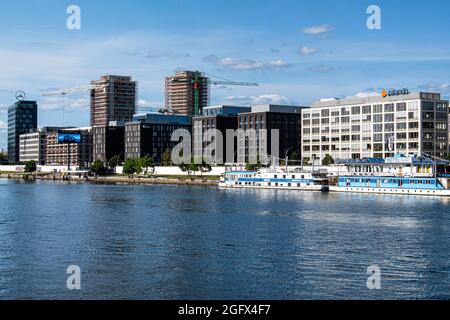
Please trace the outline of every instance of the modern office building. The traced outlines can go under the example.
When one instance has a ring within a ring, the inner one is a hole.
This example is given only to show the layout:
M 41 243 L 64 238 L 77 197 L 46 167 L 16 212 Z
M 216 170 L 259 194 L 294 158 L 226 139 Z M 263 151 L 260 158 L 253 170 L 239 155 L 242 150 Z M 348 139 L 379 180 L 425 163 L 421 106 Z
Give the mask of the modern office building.
M 20 135 L 19 142 L 19 162 L 24 163 L 30 161 L 34 161 L 38 164 L 43 165 L 45 161 L 45 141 L 46 135 L 40 131 L 29 133 Z
M 228 142 L 227 137 L 227 130 L 237 130 L 238 126 L 238 114 L 251 112 L 251 107 L 237 106 L 229 106 L 224 105 L 220 106 L 213 106 L 204 108 L 202 116 L 193 118 L 193 154 L 196 159 L 200 159 L 205 156 L 212 157 L 208 160 L 215 164 L 221 164 L 229 162 L 231 158 L 234 164 L 237 160 L 237 139 L 233 138 L 233 141 L 229 142 L 233 144 L 232 154 L 227 154 L 227 146 Z M 219 152 L 218 140 L 216 130 L 222 135 L 222 147 Z
M 312 108 L 303 110 L 302 115 L 302 140 L 304 157 L 310 160 L 315 159 L 322 160 L 328 154 L 337 159 L 387 158 L 399 153 L 420 155 L 424 153 L 441 158 L 448 156 L 448 106 L 449 102 L 441 99 L 440 94 L 432 93 L 411 93 L 406 90 L 385 92 L 376 97 L 323 100 L 312 104 Z
M 138 88 L 137 82 L 133 81 L 131 77 L 121 76 L 107 75 L 96 81 L 91 81 L 91 99 L 90 106 L 91 127 L 100 126 L 108 126 L 111 121 L 120 121 L 125 122 L 132 121 L 132 118 L 136 111 Z
M 255 155 L 266 156 L 273 159 L 273 157 L 278 158 L 292 157 L 294 153 L 299 157 L 301 156 L 301 110 L 307 107 L 295 106 L 271 105 L 253 106 L 251 113 L 243 113 L 238 115 L 238 127 L 240 130 L 238 136 L 238 163 L 248 163 L 254 160 Z M 254 136 L 249 133 L 255 132 Z
M 119 161 L 123 161 L 125 156 L 125 123 L 116 122 L 112 122 L 107 126 L 103 126 L 93 127 L 93 161 L 99 160 L 100 161 L 106 162 L 116 156 L 119 158 Z
M 10 163 L 18 163 L 20 159 L 20 135 L 27 133 L 34 132 L 37 130 L 37 110 L 38 106 L 36 101 L 19 101 L 8 108 L 8 157 Z
M 62 129 L 66 129 L 68 128 L 56 127 L 43 127 L 45 128 L 39 129 L 35 132 L 20 135 L 20 141 L 19 162 L 24 163 L 30 161 L 34 161 L 40 165 L 45 165 L 46 158 L 46 154 L 47 146 L 46 148 L 47 135 L 51 133 L 55 133 Z
M 130 122 L 125 125 L 125 159 L 136 158 L 147 156 L 153 157 L 155 163 L 161 163 L 163 153 L 167 150 L 171 151 L 179 142 L 171 142 L 172 134 L 176 129 L 185 129 L 192 133 L 192 119 L 190 116 L 174 115 L 152 114 L 145 115 L 136 115 L 133 122 Z
M 208 78 L 204 74 L 197 71 L 178 71 L 174 76 L 166 77 L 165 80 L 165 108 L 176 114 L 187 115 L 201 115 L 203 109 L 208 106 L 209 88 Z M 198 109 L 196 112 L 196 100 L 198 104 Z
M 210 106 L 203 108 L 202 116 L 218 116 L 222 115 L 229 116 L 236 116 L 241 113 L 246 113 L 251 112 L 251 107 L 249 106 L 241 106 L 223 105 L 219 105 L 217 106 Z
M 70 145 L 58 142 L 58 132 L 49 133 L 46 138 L 46 165 L 53 166 L 67 166 L 68 164 L 69 146 L 70 148 L 70 164 L 75 167 L 82 168 L 88 168 L 93 161 L 92 150 L 92 129 L 90 128 L 76 128 L 64 129 L 64 132 L 72 132 L 81 134 L 81 143 L 72 143 Z

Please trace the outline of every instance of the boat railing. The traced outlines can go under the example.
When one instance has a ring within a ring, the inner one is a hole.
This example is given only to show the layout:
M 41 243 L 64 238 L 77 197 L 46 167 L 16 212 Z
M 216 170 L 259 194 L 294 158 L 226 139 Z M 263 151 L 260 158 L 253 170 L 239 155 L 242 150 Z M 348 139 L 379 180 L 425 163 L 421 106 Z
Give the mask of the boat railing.
M 351 172 L 343 174 L 347 176 L 364 177 L 394 177 L 392 178 L 398 177 L 402 177 L 409 178 L 413 177 L 424 178 L 429 178 L 434 177 L 434 174 L 426 173 L 378 173 L 380 172 L 374 173 L 370 173 L 366 172 L 360 173 Z

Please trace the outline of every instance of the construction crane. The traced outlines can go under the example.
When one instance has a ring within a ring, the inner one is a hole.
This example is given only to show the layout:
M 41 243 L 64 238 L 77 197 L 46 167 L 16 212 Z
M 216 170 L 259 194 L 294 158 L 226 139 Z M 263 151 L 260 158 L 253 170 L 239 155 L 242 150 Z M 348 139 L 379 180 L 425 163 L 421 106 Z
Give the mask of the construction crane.
M 148 106 L 137 106 L 136 108 L 136 112 L 137 114 L 142 113 L 169 113 L 169 111 L 163 108 Z
M 71 94 L 79 93 L 92 90 L 99 89 L 105 89 L 106 91 L 106 88 L 102 86 L 88 85 L 90 86 L 81 86 L 65 89 L 59 89 L 50 91 L 46 91 L 42 92 L 42 95 L 46 97 L 55 96 L 61 96 L 63 99 L 63 125 L 65 125 L 65 96 Z
M 192 84 L 194 92 L 194 112 L 195 116 L 200 115 L 200 90 L 204 77 L 201 72 L 195 70 L 194 75 L 194 79 L 190 80 L 191 85 Z M 256 87 L 260 85 L 258 83 L 246 82 L 240 82 L 232 81 L 213 75 L 204 73 L 205 75 L 212 76 L 221 80 L 213 80 L 207 77 L 208 85 L 213 85 L 218 86 L 216 85 L 233 86 L 241 86 Z M 188 80 L 182 80 L 173 78 L 173 82 L 184 83 L 190 82 Z

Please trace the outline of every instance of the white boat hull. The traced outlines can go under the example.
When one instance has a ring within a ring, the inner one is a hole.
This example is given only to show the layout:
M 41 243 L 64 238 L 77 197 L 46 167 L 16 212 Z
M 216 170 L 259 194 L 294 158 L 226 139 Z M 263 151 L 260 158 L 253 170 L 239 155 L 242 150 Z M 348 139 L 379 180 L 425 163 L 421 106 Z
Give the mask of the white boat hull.
M 323 192 L 323 186 L 311 186 L 297 187 L 291 186 L 293 187 L 281 186 L 263 186 L 241 185 L 233 185 L 224 183 L 220 183 L 218 188 L 229 189 L 253 189 L 274 190 L 281 190 L 302 191 Z
M 358 193 L 383 194 L 405 195 L 422 196 L 435 196 L 450 197 L 450 190 L 436 190 L 414 189 L 404 189 L 382 188 L 375 188 L 353 187 L 346 187 L 330 186 L 329 189 L 330 192 L 335 192 Z

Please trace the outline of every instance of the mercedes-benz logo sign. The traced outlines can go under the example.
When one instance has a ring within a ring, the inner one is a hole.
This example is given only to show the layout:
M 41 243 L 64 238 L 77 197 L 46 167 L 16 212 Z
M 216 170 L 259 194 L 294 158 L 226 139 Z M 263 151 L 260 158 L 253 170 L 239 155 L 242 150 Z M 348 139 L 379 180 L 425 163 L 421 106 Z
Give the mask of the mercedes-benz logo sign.
M 26 95 L 24 91 L 17 91 L 15 96 L 18 101 L 22 101 L 25 100 Z

